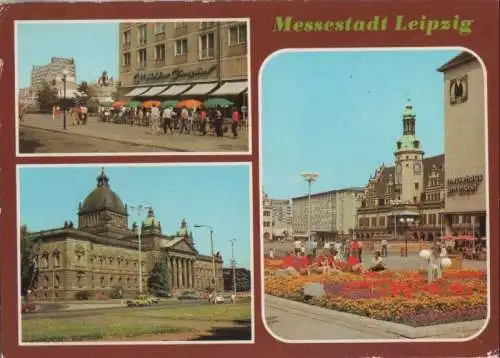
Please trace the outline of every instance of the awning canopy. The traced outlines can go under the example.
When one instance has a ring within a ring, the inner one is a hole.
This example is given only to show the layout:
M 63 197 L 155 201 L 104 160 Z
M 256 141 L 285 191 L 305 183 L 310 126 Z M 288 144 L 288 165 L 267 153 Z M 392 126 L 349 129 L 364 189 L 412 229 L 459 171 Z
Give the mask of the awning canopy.
M 198 84 L 194 85 L 191 89 L 182 94 L 185 95 L 193 96 L 200 95 L 204 95 L 212 91 L 217 85 L 217 83 L 200 83 L 202 84 Z
M 124 96 L 129 97 L 134 97 L 139 95 L 149 90 L 152 87 L 138 87 L 125 94 Z
M 151 88 L 145 92 L 138 95 L 138 96 L 143 97 L 156 96 L 160 94 L 160 93 L 164 91 L 169 87 L 167 86 L 157 86 Z
M 245 91 L 248 87 L 248 82 L 246 81 L 241 81 L 237 82 L 227 82 L 222 85 L 222 86 L 212 93 L 210 94 L 215 96 L 232 95 L 238 95 Z
M 162 93 L 161 92 L 161 96 L 175 96 L 180 94 L 192 86 L 189 84 L 185 84 L 187 85 L 174 85 L 172 86 Z

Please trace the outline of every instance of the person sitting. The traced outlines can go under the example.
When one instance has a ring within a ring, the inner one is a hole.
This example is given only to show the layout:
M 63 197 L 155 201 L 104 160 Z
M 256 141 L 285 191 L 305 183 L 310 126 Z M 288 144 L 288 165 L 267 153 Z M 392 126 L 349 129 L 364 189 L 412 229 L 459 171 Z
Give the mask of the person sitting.
M 382 271 L 386 269 L 386 267 L 383 261 L 382 256 L 380 251 L 376 251 L 372 260 L 372 264 L 369 269 L 369 271 L 376 272 Z
M 356 256 L 357 250 L 353 250 L 354 254 L 351 252 L 347 260 L 347 265 L 348 271 L 350 271 L 356 273 L 360 273 L 364 271 L 363 266 L 364 265 L 360 262 L 358 254 Z

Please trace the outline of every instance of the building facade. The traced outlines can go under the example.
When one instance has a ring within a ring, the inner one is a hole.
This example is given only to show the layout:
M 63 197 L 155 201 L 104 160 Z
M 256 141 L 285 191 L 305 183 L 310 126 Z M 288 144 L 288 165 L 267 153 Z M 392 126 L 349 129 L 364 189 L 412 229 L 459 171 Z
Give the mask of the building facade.
M 402 134 L 396 143 L 394 154 L 394 166 L 388 167 L 382 165 L 371 175 L 364 192 L 361 206 L 358 211 L 356 237 L 363 239 L 378 239 L 383 238 L 397 240 L 401 240 L 405 238 L 415 240 L 432 240 L 443 235 L 444 187 L 444 155 L 425 157 L 423 147 L 416 134 L 416 112 L 409 102 L 402 113 Z
M 171 22 L 157 23 L 121 23 L 119 28 L 120 40 L 120 67 L 121 95 L 127 98 L 149 99 L 153 98 L 185 96 L 187 98 L 202 98 L 208 95 L 229 97 L 237 102 L 245 102 L 248 83 L 248 36 L 247 21 L 217 22 Z
M 142 284 L 142 291 L 147 293 L 147 283 L 151 271 L 158 260 L 165 260 L 168 267 L 168 279 L 174 295 L 188 289 L 202 291 L 215 286 L 218 291 L 223 290 L 222 258 L 218 253 L 208 256 L 199 253 L 185 220 L 182 221 L 178 231 L 172 235 L 163 234 L 160 222 L 155 218 L 153 209 L 149 209 L 147 216 L 139 229 L 135 223 L 129 229 L 128 216 L 128 208 L 110 188 L 109 179 L 103 171 L 97 179 L 97 186 L 79 206 L 77 228 L 70 222 L 65 222 L 63 227 L 29 234 L 37 244 L 37 254 L 35 258 L 37 273 L 31 289 L 37 299 L 74 299 L 76 294 L 81 291 L 87 291 L 92 296 L 107 295 L 119 289 L 126 297 L 137 294 L 141 286 L 139 279 L 139 266 L 141 270 Z M 139 232 L 141 236 L 141 250 L 139 255 Z M 212 281 L 215 273 L 215 285 Z
M 363 191 L 363 188 L 348 188 L 312 194 L 310 203 L 311 211 L 311 231 L 320 241 L 329 241 L 341 236 L 346 235 L 355 228 L 356 218 L 356 212 L 360 202 L 360 197 Z M 292 198 L 293 216 L 293 231 L 294 237 L 303 238 L 308 238 L 309 218 L 309 195 Z
M 76 67 L 74 59 L 68 58 L 52 57 L 49 63 L 44 65 L 34 65 L 31 72 L 31 91 L 36 97 L 45 82 L 57 89 L 59 98 L 64 98 L 64 73 L 66 70 L 66 98 L 74 97 L 78 87 L 76 80 Z
M 293 236 L 293 223 L 292 218 L 293 212 L 292 207 L 292 203 L 290 199 L 275 199 L 269 198 L 267 194 L 263 192 L 263 235 L 265 240 L 291 240 Z
M 448 234 L 473 233 L 481 237 L 486 236 L 486 214 L 487 208 L 486 193 L 487 189 L 486 172 L 485 94 L 483 69 L 477 58 L 467 52 L 462 52 L 438 69 L 444 76 L 444 108 L 446 173 L 444 181 L 445 193 L 445 226 Z

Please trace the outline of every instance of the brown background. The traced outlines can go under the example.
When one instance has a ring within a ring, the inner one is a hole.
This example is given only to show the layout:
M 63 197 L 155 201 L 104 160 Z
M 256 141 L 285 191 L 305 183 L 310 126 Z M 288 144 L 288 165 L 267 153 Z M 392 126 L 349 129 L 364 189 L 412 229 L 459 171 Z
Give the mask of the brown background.
M 465 1 L 331 2 L 254 2 L 205 4 L 197 3 L 129 3 L 87 4 L 35 4 L 6 6 L 0 14 L 0 55 L 5 61 L 4 73 L 0 83 L 0 119 L 2 123 L 1 147 L 2 151 L 1 194 L 3 213 L 1 220 L 1 287 L 3 352 L 7 358 L 48 357 L 86 358 L 90 356 L 101 357 L 185 357 L 202 356 L 250 358 L 259 357 L 360 357 L 370 356 L 393 357 L 486 356 L 488 351 L 499 351 L 499 246 L 498 242 L 499 224 L 499 122 L 499 73 L 498 2 L 494 0 L 484 1 Z M 17 264 L 16 240 L 18 229 L 16 225 L 15 163 L 66 163 L 131 162 L 135 159 L 118 157 L 38 158 L 15 158 L 13 20 L 165 18 L 205 17 L 251 17 L 251 99 L 253 124 L 258 121 L 258 72 L 261 64 L 268 55 L 280 48 L 326 47 L 466 46 L 481 56 L 488 68 L 490 180 L 491 254 L 492 307 L 490 324 L 482 335 L 470 342 L 449 343 L 311 344 L 287 344 L 275 341 L 266 331 L 261 320 L 260 264 L 259 259 L 260 249 L 259 202 L 260 188 L 258 168 L 259 154 L 258 127 L 254 124 L 252 144 L 254 151 L 252 156 L 197 157 L 143 157 L 136 159 L 141 162 L 214 161 L 233 161 L 253 160 L 253 170 L 255 246 L 254 268 L 256 343 L 247 345 L 118 346 L 74 347 L 18 347 Z M 358 19 L 369 18 L 375 15 L 392 16 L 396 14 L 417 17 L 425 13 L 428 18 L 446 19 L 458 14 L 462 18 L 475 18 L 472 36 L 461 36 L 454 32 L 437 32 L 430 37 L 419 32 L 345 33 L 273 33 L 274 17 L 278 15 L 306 19 L 329 20 L 351 16 Z

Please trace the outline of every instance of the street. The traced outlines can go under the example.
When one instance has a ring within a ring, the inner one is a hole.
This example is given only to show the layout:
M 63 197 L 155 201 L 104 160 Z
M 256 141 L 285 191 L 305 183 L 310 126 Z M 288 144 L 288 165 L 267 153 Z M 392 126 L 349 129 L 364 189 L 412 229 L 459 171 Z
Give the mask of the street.
M 163 152 L 247 152 L 249 148 L 248 132 L 243 130 L 235 140 L 227 132 L 224 138 L 217 138 L 211 135 L 203 136 L 196 134 L 183 134 L 177 133 L 165 135 L 152 135 L 149 128 L 99 121 L 94 117 L 89 118 L 87 124 L 82 126 L 73 126 L 68 115 L 67 128 L 63 129 L 63 118 L 52 120 L 52 116 L 47 114 L 26 114 L 19 124 L 19 150 L 20 154 L 45 153 L 104 153 Z

